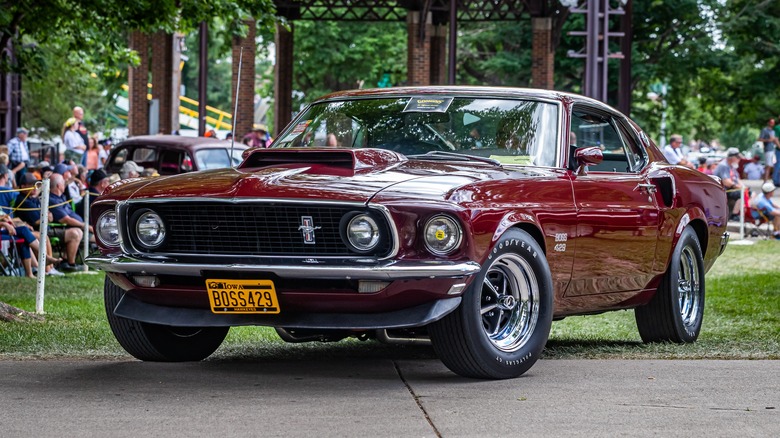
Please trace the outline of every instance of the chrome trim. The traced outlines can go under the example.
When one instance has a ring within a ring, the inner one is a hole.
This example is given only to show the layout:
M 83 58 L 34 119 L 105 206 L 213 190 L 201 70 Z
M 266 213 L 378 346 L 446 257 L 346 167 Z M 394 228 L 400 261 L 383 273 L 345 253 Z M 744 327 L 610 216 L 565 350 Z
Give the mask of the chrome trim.
M 210 271 L 240 273 L 269 272 L 285 278 L 380 280 L 419 279 L 441 277 L 446 278 L 470 276 L 479 272 L 482 266 L 472 261 L 458 263 L 442 261 L 406 262 L 386 261 L 382 263 L 363 266 L 309 265 L 243 264 L 230 264 L 184 263 L 148 260 L 126 256 L 108 256 L 96 255 L 88 257 L 86 261 L 89 266 L 111 273 L 157 275 L 201 276 L 203 271 Z
M 123 231 L 128 230 L 124 223 L 124 217 L 130 204 L 147 203 L 180 202 L 208 202 L 241 203 L 277 203 L 311 205 L 326 205 L 367 208 L 378 211 L 383 214 L 390 230 L 391 250 L 388 255 L 378 260 L 386 260 L 394 258 L 400 250 L 400 240 L 397 228 L 388 208 L 381 204 L 358 202 L 347 202 L 324 200 L 307 200 L 283 198 L 263 198 L 245 197 L 235 198 L 185 197 L 172 197 L 168 198 L 142 198 L 119 201 L 115 207 L 117 214 L 117 225 L 120 231 L 120 247 L 125 254 L 148 254 L 144 251 L 137 249 L 128 235 L 128 239 L 124 239 Z M 161 253 L 158 255 L 174 255 L 174 253 Z M 312 258 L 309 256 L 302 256 L 302 258 Z M 327 257 L 314 257 L 318 258 L 329 258 Z
M 723 253 L 727 245 L 730 238 L 730 233 L 726 231 L 722 234 L 721 239 L 719 254 L 720 256 Z

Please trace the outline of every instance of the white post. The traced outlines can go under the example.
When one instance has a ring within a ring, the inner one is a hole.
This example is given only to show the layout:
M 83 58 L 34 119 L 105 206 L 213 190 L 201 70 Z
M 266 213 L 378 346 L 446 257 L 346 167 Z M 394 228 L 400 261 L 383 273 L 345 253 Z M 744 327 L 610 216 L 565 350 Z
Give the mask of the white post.
M 83 205 L 85 205 L 84 219 L 83 242 L 83 261 L 87 261 L 86 260 L 89 254 L 89 204 L 89 199 L 90 195 L 89 190 L 86 189 L 83 201 Z M 84 263 L 83 268 L 84 272 L 88 271 L 88 267 L 86 263 Z
M 41 204 L 39 238 L 39 256 L 36 301 L 36 314 L 44 314 L 44 303 L 45 271 L 47 252 L 47 242 L 46 244 L 48 225 L 48 215 L 50 184 L 50 180 L 47 178 L 42 181 L 42 191 L 40 195 Z
M 743 185 L 740 189 L 740 197 L 739 201 L 740 209 L 740 239 L 745 239 L 745 205 L 744 198 L 745 192 L 745 188 Z

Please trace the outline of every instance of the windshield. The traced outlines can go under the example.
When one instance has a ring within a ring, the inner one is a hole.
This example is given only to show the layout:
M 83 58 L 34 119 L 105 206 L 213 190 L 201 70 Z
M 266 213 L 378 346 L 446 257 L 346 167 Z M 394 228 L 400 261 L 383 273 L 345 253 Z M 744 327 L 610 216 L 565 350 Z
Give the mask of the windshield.
M 389 98 L 363 99 L 324 102 L 312 105 L 282 134 L 274 145 L 275 148 L 306 147 L 377 148 L 391 150 L 410 156 L 440 151 L 491 158 L 507 164 L 557 166 L 558 106 L 552 103 L 524 100 L 450 97 L 436 95 Z

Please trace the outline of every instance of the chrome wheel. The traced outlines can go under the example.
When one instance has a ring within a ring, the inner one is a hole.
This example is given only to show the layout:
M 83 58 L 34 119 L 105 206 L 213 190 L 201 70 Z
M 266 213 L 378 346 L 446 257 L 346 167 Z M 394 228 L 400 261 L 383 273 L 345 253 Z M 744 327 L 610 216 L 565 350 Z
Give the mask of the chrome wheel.
M 500 256 L 492 264 L 486 274 L 481 289 L 480 309 L 484 333 L 495 347 L 506 352 L 516 351 L 525 345 L 533 333 L 539 317 L 539 301 L 540 292 L 536 276 L 526 260 L 515 254 L 508 253 Z
M 688 328 L 698 322 L 700 309 L 699 302 L 701 294 L 701 289 L 699 268 L 694 250 L 691 246 L 686 246 L 683 250 L 680 258 L 680 262 L 678 270 L 678 297 L 679 309 L 683 324 Z

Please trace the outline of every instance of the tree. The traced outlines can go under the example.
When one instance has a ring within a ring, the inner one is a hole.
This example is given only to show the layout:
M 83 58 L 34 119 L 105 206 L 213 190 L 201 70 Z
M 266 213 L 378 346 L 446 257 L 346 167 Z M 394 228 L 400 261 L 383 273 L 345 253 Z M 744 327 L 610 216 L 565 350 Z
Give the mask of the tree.
M 406 80 L 406 27 L 403 23 L 391 22 L 366 23 L 325 21 L 321 22 L 302 21 L 295 23 L 294 45 L 295 49 L 294 80 L 294 87 L 304 94 L 298 99 L 303 102 L 310 102 L 315 98 L 331 92 L 347 89 L 367 87 L 375 87 L 385 73 L 390 74 L 392 84 L 397 85 Z
M 127 2 L 123 0 L 84 0 L 69 2 L 54 0 L 0 0 L 0 48 L 13 41 L 15 59 L 3 59 L 0 70 L 21 73 L 25 84 L 23 100 L 27 99 L 27 90 L 31 90 L 32 103 L 39 104 L 37 91 L 47 91 L 54 101 L 63 101 L 78 95 L 92 75 L 99 83 L 93 89 L 102 89 L 110 97 L 118 92 L 128 66 L 138 63 L 138 55 L 127 47 L 128 30 L 139 30 L 151 33 L 161 30 L 186 32 L 195 28 L 199 22 L 219 19 L 229 35 L 240 35 L 246 32 L 245 18 L 255 17 L 260 27 L 270 28 L 275 21 L 273 0 L 215 0 L 207 2 L 196 0 L 144 0 Z M 63 114 L 58 115 L 56 125 L 46 117 L 35 118 L 42 110 L 30 114 L 26 104 L 23 108 L 24 116 L 50 133 L 57 133 L 61 126 Z M 76 94 L 70 84 L 59 84 L 57 78 L 58 71 L 72 75 L 71 80 L 80 85 Z M 100 108 L 100 102 L 88 97 L 81 104 Z

